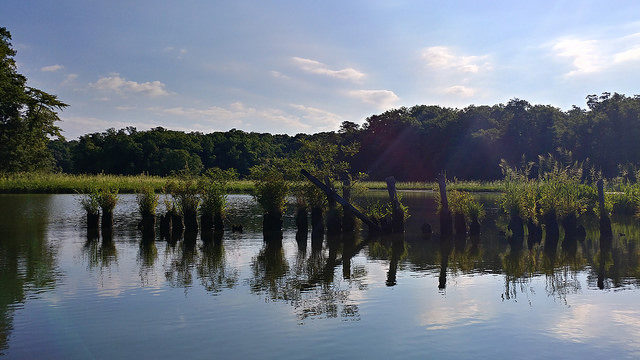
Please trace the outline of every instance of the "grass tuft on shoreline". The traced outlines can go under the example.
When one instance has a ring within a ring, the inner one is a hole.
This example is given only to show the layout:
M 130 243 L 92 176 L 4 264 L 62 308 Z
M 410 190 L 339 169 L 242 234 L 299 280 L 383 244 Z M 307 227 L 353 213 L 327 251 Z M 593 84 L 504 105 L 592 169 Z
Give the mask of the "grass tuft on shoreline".
M 0 193 L 43 193 L 60 194 L 89 193 L 96 188 L 103 188 L 116 189 L 121 193 L 140 193 L 146 190 L 152 189 L 156 192 L 162 192 L 167 186 L 170 181 L 181 181 L 180 178 L 143 175 L 128 176 L 99 174 L 95 175 L 79 175 L 55 173 L 15 173 L 0 175 Z M 501 191 L 502 182 L 459 181 L 448 184 L 449 189 L 473 192 L 497 192 Z M 250 180 L 235 180 L 227 182 L 228 193 L 253 193 L 254 183 Z M 396 186 L 398 190 L 434 190 L 438 185 L 433 182 L 398 182 Z M 362 183 L 366 188 L 376 190 L 386 190 L 386 181 L 367 181 Z

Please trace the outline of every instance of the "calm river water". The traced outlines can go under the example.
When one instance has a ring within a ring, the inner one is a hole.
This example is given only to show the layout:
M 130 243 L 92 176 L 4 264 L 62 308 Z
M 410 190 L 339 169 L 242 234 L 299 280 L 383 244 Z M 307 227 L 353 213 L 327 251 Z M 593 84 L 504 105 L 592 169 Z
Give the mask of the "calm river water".
M 611 249 L 601 249 L 591 222 L 587 222 L 588 238 L 574 246 L 511 246 L 501 231 L 496 195 L 482 195 L 488 214 L 479 240 L 461 240 L 443 243 L 436 236 L 425 240 L 419 229 L 426 220 L 438 231 L 433 196 L 423 192 L 406 192 L 403 200 L 411 209 L 405 236 L 379 239 L 364 243 L 363 235 L 318 241 L 296 235 L 291 212 L 286 219 L 282 248 L 263 243 L 259 210 L 249 195 L 230 195 L 230 223 L 244 224 L 244 234 L 226 232 L 221 244 L 148 243 L 143 243 L 138 230 L 135 195 L 122 195 L 115 212 L 114 241 L 87 241 L 84 216 L 76 195 L 0 195 L 0 358 L 155 358 L 477 358 L 640 358 L 640 246 L 640 232 L 635 219 L 614 219 L 615 238 Z M 387 196 L 382 192 L 371 196 Z

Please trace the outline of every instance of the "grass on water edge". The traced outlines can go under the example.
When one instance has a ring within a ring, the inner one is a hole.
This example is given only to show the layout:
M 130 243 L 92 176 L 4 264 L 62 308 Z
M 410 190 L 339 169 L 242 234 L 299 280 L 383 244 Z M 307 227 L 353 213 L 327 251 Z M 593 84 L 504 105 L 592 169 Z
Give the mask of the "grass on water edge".
M 145 189 L 152 188 L 157 192 L 161 192 L 171 180 L 175 180 L 178 178 L 143 175 L 128 176 L 118 175 L 78 175 L 54 173 L 18 173 L 0 175 L 0 193 L 89 193 L 92 188 L 99 188 L 118 189 L 120 193 L 139 193 Z M 448 184 L 448 189 L 452 189 L 474 192 L 497 192 L 501 190 L 501 181 L 490 182 L 470 181 L 459 181 Z M 396 187 L 400 190 L 432 190 L 437 189 L 437 184 L 433 182 L 397 182 Z M 228 183 L 229 193 L 251 193 L 254 187 L 252 180 L 235 180 Z M 380 181 L 368 181 L 363 183 L 368 189 L 386 190 L 386 182 Z

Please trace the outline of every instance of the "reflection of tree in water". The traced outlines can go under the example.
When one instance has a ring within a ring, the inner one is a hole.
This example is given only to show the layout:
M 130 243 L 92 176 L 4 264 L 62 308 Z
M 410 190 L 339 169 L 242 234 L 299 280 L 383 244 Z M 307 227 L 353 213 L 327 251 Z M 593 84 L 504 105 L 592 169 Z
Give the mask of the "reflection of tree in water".
M 588 247 L 588 253 L 587 260 L 590 266 L 590 272 L 588 276 L 588 286 L 595 288 L 606 289 L 626 287 L 631 287 L 635 288 L 640 286 L 640 250 L 638 244 L 640 240 L 640 229 L 637 225 L 635 219 L 618 218 L 616 223 L 612 223 L 614 239 L 600 239 L 597 241 L 587 241 Z
M 140 266 L 140 277 L 143 285 L 147 285 L 150 283 L 149 276 L 154 270 L 155 261 L 158 255 L 156 246 L 155 241 L 151 240 L 140 240 L 138 259 Z
M 222 243 L 216 242 L 211 242 L 203 244 L 200 261 L 197 266 L 197 273 L 203 287 L 210 292 L 217 293 L 226 288 L 232 288 L 238 283 L 239 275 L 237 269 L 228 267 L 225 260 L 225 251 Z
M 165 268 L 165 278 L 170 285 L 176 287 L 184 287 L 186 289 L 192 286 L 193 280 L 193 270 L 195 266 L 197 253 L 196 252 L 196 243 L 194 242 L 183 241 L 174 247 L 168 244 L 167 245 L 167 252 L 171 257 L 167 268 Z
M 238 283 L 239 275 L 238 271 L 232 268 L 227 265 L 223 242 L 205 242 L 200 248 L 195 242 L 183 241 L 177 244 L 167 244 L 165 252 L 166 261 L 165 270 L 165 278 L 170 285 L 176 287 L 182 287 L 186 289 L 192 286 L 194 281 L 194 275 L 200 282 L 206 291 L 216 294 L 226 288 L 232 288 Z
M 83 249 L 87 260 L 87 265 L 89 269 L 108 269 L 112 266 L 117 264 L 117 251 L 115 243 L 111 237 L 103 237 L 102 241 L 92 239 L 86 241 Z
M 565 301 L 567 295 L 579 292 L 581 288 L 577 274 L 584 269 L 586 262 L 583 252 L 576 241 L 562 241 L 558 252 L 558 244 L 537 244 L 530 248 L 522 246 L 511 246 L 501 254 L 502 268 L 505 275 L 505 292 L 502 298 L 509 299 L 517 299 L 518 290 L 528 296 L 532 278 L 543 274 L 545 278 L 545 289 L 547 294 Z
M 252 262 L 253 276 L 248 282 L 252 292 L 259 294 L 266 294 L 270 300 L 279 300 L 288 302 L 295 308 L 300 321 L 310 318 L 324 317 L 333 318 L 339 317 L 356 320 L 360 318 L 357 304 L 352 301 L 352 289 L 361 290 L 367 289 L 363 282 L 367 274 L 363 266 L 351 266 L 350 260 L 363 246 L 358 240 L 348 236 L 336 238 L 329 238 L 324 249 L 316 244 L 309 255 L 303 247 L 299 247 L 293 265 L 289 264 L 281 242 L 266 242 L 263 248 Z M 343 277 L 336 279 L 335 275 L 336 267 L 347 264 L 348 272 L 343 268 Z
M 0 357 L 8 347 L 8 339 L 13 326 L 13 304 L 22 303 L 34 291 L 39 293 L 45 290 L 53 289 L 60 274 L 56 269 L 57 249 L 45 239 L 48 223 L 50 200 L 50 196 L 8 196 L 0 199 L 0 208 L 11 210 L 0 211 Z

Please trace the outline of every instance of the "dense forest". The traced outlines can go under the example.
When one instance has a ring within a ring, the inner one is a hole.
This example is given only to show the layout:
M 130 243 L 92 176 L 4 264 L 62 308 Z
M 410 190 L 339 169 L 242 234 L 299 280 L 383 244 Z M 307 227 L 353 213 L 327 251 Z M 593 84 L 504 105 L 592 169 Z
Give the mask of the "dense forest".
M 403 107 L 368 117 L 362 125 L 346 120 L 337 131 L 293 136 L 252 133 L 236 130 L 206 134 L 195 132 L 188 133 L 160 128 L 140 131 L 132 127 L 84 135 L 76 140 L 66 141 L 57 125 L 60 120 L 57 112 L 67 106 L 55 96 L 28 86 L 26 78 L 17 72 L 10 32 L 0 27 L 0 173 L 31 171 L 61 171 L 67 173 L 148 174 L 165 175 L 183 171 L 198 174 L 210 168 L 235 169 L 242 178 L 249 175 L 251 167 L 273 159 L 291 159 L 299 157 L 304 140 L 313 140 L 317 149 L 323 149 L 322 144 L 338 144 L 335 161 L 347 161 L 352 172 L 368 173 L 371 179 L 379 179 L 392 175 L 401 180 L 432 180 L 438 172 L 445 169 L 451 178 L 486 180 L 501 177 L 499 163 L 502 158 L 513 164 L 523 159 L 534 161 L 542 154 L 570 151 L 576 160 L 587 161 L 586 166 L 601 170 L 605 176 L 615 176 L 619 164 L 640 165 L 640 97 L 606 93 L 586 96 L 586 109 L 575 107 L 567 111 L 548 105 L 534 105 L 519 99 L 492 106 L 471 106 L 461 109 L 422 105 Z
M 617 164 L 640 164 L 640 98 L 607 93 L 587 96 L 587 110 L 576 107 L 568 111 L 547 105 L 533 105 L 523 100 L 514 99 L 505 104 L 489 106 L 471 106 L 461 109 L 422 105 L 391 110 L 367 118 L 362 126 L 352 122 L 344 122 L 338 131 L 296 136 L 249 133 L 238 130 L 205 134 L 197 132 L 188 133 L 160 128 L 143 131 L 129 128 L 85 135 L 74 141 L 52 140 L 49 144 L 58 170 L 71 173 L 151 174 L 166 175 L 187 168 L 190 172 L 199 173 L 208 168 L 236 169 L 241 176 L 247 176 L 251 167 L 268 159 L 294 157 L 304 139 L 346 146 L 359 143 L 359 151 L 349 159 L 352 171 L 368 173 L 373 180 L 392 175 L 401 180 L 431 180 L 443 168 L 452 177 L 463 179 L 494 179 L 500 177 L 500 158 L 515 164 L 523 158 L 534 162 L 540 154 L 554 153 L 559 149 L 571 151 L 575 160 L 585 161 L 608 176 L 617 174 Z

